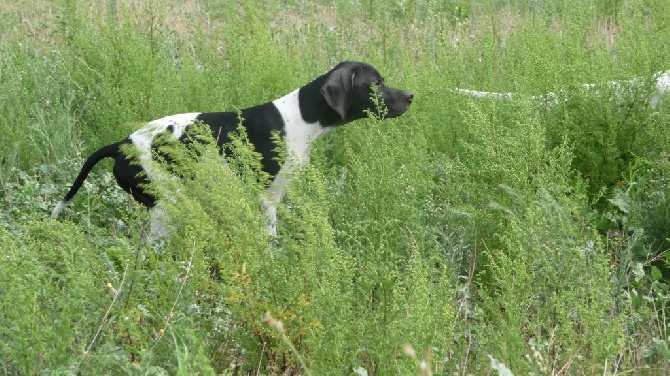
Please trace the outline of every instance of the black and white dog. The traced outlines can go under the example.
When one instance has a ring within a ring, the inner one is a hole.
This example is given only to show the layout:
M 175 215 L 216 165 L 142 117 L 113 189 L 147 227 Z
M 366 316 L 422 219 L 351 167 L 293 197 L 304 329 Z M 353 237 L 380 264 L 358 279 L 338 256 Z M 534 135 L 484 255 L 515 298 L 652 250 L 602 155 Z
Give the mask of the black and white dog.
M 158 198 L 145 188 L 155 177 L 149 166 L 156 149 L 154 142 L 157 136 L 169 136 L 183 142 L 190 126 L 196 123 L 203 123 L 210 127 L 212 134 L 223 153 L 225 144 L 230 141 L 229 133 L 237 130 L 240 115 L 249 140 L 262 157 L 262 168 L 274 178 L 263 200 L 265 212 L 269 219 L 268 232 L 272 235 L 276 235 L 276 207 L 282 196 L 290 175 L 308 161 L 311 143 L 335 127 L 366 117 L 368 111 L 379 115 L 379 106 L 375 104 L 374 98 L 386 108 L 385 118 L 399 117 L 408 110 L 413 99 L 413 93 L 388 87 L 379 72 L 369 64 L 347 61 L 339 64 L 329 72 L 317 78 L 303 87 L 271 102 L 244 109 L 239 112 L 188 113 L 170 116 L 150 122 L 122 141 L 102 147 L 87 159 L 71 188 L 52 212 L 52 219 L 58 215 L 78 191 L 91 170 L 101 159 L 109 157 L 114 159 L 113 173 L 119 186 L 148 208 L 155 208 Z M 281 168 L 273 136 L 277 131 L 285 141 L 288 158 Z M 134 153 L 122 152 L 129 147 L 134 148 Z

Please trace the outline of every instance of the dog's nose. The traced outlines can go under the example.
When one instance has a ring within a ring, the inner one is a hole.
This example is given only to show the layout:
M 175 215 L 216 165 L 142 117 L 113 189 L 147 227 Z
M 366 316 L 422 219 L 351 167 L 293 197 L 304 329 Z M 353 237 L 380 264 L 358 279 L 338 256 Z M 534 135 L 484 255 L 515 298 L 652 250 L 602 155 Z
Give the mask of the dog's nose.
M 409 92 L 405 92 L 404 97 L 405 95 L 406 100 L 408 103 L 412 103 L 414 95 L 413 93 Z

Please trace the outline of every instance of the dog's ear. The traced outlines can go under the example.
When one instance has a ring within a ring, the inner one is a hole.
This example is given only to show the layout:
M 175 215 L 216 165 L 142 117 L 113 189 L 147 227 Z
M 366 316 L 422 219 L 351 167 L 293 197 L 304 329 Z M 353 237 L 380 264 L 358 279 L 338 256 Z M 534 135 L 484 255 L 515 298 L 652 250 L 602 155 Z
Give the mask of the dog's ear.
M 356 70 L 350 67 L 340 67 L 330 73 L 325 84 L 321 87 L 320 91 L 323 96 L 330 107 L 334 110 L 341 116 L 342 120 L 345 120 L 346 114 L 352 102 L 353 92 L 353 82 L 356 74 Z

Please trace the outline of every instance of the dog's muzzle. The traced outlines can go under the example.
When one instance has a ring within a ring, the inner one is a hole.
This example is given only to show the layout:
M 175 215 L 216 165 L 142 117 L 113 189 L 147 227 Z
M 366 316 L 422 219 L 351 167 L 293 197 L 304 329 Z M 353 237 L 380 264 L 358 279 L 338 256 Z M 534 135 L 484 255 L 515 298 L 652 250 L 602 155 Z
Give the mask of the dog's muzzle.
M 387 98 L 383 98 L 388 111 L 386 118 L 393 118 L 398 117 L 402 115 L 407 112 L 414 98 L 414 93 L 407 91 L 394 89 L 392 92 L 387 93 Z

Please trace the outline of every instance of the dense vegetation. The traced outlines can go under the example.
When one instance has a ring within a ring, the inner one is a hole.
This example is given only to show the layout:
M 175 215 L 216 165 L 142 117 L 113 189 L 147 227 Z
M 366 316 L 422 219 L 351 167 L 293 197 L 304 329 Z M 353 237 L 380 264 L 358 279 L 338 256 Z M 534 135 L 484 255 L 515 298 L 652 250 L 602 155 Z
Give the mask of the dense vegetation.
M 9 0 L 0 4 L 0 374 L 430 374 L 662 374 L 670 371 L 670 339 L 668 332 L 670 221 L 670 101 L 649 105 L 654 72 L 670 69 L 670 2 L 663 0 L 594 0 L 504 1 L 426 0 L 248 1 Z M 100 146 L 124 138 L 144 121 L 180 112 L 238 109 L 277 98 L 323 73 L 342 60 L 362 60 L 377 66 L 391 86 L 412 90 L 416 100 L 407 115 L 395 120 L 366 119 L 340 128 L 316 142 L 311 164 L 297 175 L 280 209 L 279 238 L 268 238 L 258 206 L 264 178 L 257 173 L 258 160 L 240 135 L 226 169 L 216 153 L 202 153 L 204 161 L 190 167 L 192 176 L 175 187 L 176 205 L 168 209 L 176 231 L 169 237 L 150 246 L 141 240 L 148 224 L 146 211 L 114 184 L 108 162 L 99 166 L 61 218 L 52 221 L 49 212 L 70 186 L 84 158 Z M 548 109 L 526 100 L 477 100 L 453 93 L 457 87 L 534 95 L 562 89 L 567 99 Z M 604 82 L 642 77 L 640 88 L 624 96 L 612 96 Z M 583 83 L 603 85 L 601 91 L 581 91 Z M 425 353 L 428 369 L 420 370 Z

